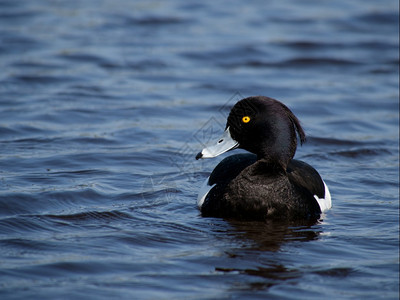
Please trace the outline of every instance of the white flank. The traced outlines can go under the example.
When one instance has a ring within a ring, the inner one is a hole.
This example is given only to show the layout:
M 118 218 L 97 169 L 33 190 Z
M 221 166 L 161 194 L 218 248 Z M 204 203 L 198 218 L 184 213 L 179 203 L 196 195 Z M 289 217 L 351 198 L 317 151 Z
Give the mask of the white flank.
M 209 176 L 204 182 L 201 187 L 198 194 L 197 201 L 198 208 L 201 209 L 202 206 L 206 197 L 211 189 L 215 186 L 215 184 L 211 186 L 210 186 L 208 182 L 209 182 Z
M 314 195 L 314 197 L 317 201 L 320 207 L 322 213 L 328 210 L 332 207 L 331 196 L 328 188 L 325 182 L 322 183 L 324 183 L 325 191 L 325 196 L 324 198 L 320 198 L 316 195 Z

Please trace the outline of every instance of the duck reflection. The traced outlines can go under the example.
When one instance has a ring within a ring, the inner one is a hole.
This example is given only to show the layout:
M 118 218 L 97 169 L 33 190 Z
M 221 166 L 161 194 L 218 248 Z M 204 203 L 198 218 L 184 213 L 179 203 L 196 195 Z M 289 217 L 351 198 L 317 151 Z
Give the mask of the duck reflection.
M 279 250 L 282 244 L 295 241 L 301 241 L 305 242 L 318 239 L 319 236 L 322 230 L 318 220 L 308 220 L 286 221 L 269 220 L 264 222 L 256 222 L 230 220 L 228 224 L 232 225 L 233 231 L 232 233 L 238 238 L 252 244 L 251 249 L 262 251 L 272 251 L 274 252 Z
M 223 257 L 215 268 L 215 272 L 233 276 L 232 288 L 251 291 L 267 289 L 284 281 L 298 278 L 302 276 L 303 271 L 292 267 L 284 266 L 279 252 L 284 245 L 290 243 L 307 242 L 317 240 L 322 232 L 322 228 L 319 220 L 312 221 L 308 220 L 296 221 L 271 221 L 261 222 L 237 221 L 229 220 L 228 223 L 232 226 L 229 230 L 229 236 L 234 239 L 235 246 L 229 249 L 225 249 Z

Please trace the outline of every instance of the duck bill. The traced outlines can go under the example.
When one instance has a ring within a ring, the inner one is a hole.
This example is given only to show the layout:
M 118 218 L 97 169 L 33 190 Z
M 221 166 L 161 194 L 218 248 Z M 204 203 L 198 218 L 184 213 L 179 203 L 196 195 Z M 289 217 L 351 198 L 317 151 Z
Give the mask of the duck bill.
M 200 152 L 196 155 L 196 160 L 203 158 L 212 158 L 231 150 L 236 149 L 239 145 L 239 143 L 231 137 L 229 127 L 227 127 L 222 136 L 220 139 L 218 139 L 216 143 L 209 146 L 205 148 Z

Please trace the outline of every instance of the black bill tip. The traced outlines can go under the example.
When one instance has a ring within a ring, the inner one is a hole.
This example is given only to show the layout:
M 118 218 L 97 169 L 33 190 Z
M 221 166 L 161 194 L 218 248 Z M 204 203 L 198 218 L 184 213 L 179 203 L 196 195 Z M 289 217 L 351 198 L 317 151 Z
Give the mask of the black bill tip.
M 196 160 L 201 159 L 203 156 L 202 152 L 200 152 L 196 155 L 195 159 L 196 157 Z

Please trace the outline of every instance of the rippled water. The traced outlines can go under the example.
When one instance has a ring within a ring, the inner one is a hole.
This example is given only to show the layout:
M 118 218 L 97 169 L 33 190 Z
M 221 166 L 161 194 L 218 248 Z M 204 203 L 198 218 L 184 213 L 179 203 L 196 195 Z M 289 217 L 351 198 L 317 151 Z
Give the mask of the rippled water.
M 0 6 L 0 299 L 110 299 L 399 299 L 399 101 L 399 1 L 255 1 L 251 2 L 211 1 L 4 1 Z M 334 206 L 318 224 L 302 224 L 239 222 L 201 217 L 195 205 L 197 191 L 204 179 L 221 158 L 198 162 L 193 158 L 208 140 L 220 134 L 231 106 L 239 99 L 253 95 L 266 95 L 283 101 L 296 113 L 308 134 L 308 141 L 295 155 L 316 167 L 330 187 Z

